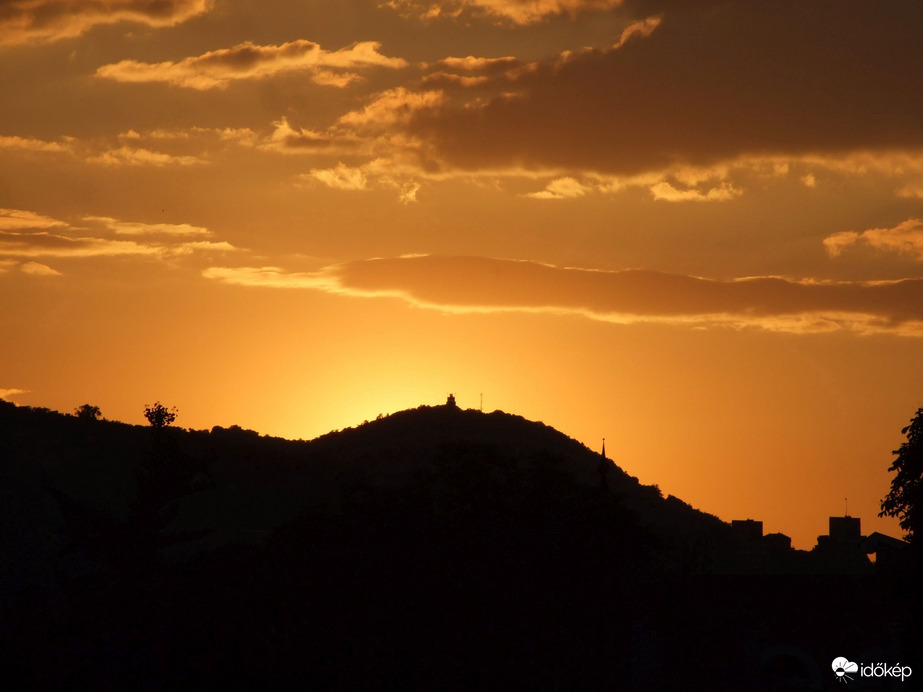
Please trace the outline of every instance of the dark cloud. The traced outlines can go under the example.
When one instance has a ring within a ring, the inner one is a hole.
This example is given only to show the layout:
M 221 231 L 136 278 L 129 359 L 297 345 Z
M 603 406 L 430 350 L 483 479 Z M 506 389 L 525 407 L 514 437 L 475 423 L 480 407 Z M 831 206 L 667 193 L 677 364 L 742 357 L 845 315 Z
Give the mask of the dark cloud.
M 448 162 L 463 168 L 490 168 L 516 164 L 578 168 L 625 174 L 680 164 L 704 165 L 746 154 L 791 154 L 824 153 L 923 145 L 923 51 L 919 50 L 919 28 L 923 23 L 923 4 L 904 0 L 878 4 L 854 0 L 819 0 L 809 3 L 787 0 L 779 2 L 634 3 L 634 11 L 664 11 L 659 26 L 608 50 L 591 50 L 551 61 L 504 84 L 504 92 L 485 102 L 418 113 L 411 126 L 413 133 L 428 140 Z
M 812 332 L 846 329 L 864 333 L 884 332 L 923 336 L 923 279 L 882 282 L 833 282 L 799 281 L 774 277 L 758 277 L 723 281 L 643 270 L 605 271 L 557 267 L 533 262 L 471 257 L 420 256 L 347 262 L 312 274 L 288 274 L 277 268 L 212 268 L 205 276 L 241 285 L 316 289 L 339 294 L 400 297 L 418 306 L 464 312 L 518 311 L 571 314 L 620 323 L 647 322 L 762 328 L 775 331 Z

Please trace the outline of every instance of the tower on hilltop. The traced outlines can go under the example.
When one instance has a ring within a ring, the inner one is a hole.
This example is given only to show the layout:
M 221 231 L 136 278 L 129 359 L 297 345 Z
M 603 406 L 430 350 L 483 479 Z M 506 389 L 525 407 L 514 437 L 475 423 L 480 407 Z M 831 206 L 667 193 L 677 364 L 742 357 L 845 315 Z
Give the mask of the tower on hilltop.
M 454 394 L 450 393 L 447 398 L 445 406 L 452 408 L 456 408 L 457 406 Z

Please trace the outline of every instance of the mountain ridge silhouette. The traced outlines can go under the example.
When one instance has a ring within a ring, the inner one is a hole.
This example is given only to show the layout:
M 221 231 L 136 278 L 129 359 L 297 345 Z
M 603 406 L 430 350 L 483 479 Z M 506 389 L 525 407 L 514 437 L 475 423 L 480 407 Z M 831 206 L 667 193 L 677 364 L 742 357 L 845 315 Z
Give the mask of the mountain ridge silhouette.
M 270 437 L 235 426 L 206 430 L 160 429 L 78 417 L 0 402 L 0 547 L 0 629 L 14 645 L 15 664 L 5 671 L 11 689 L 285 689 L 687 689 L 734 690 L 818 689 L 830 657 L 889 642 L 893 622 L 903 622 L 905 642 L 919 641 L 901 602 L 877 575 L 754 571 L 731 526 L 637 480 L 612 461 L 548 426 L 503 412 L 484 413 L 447 406 L 422 406 L 303 442 Z
M 656 486 L 643 485 L 616 464 L 550 426 L 501 411 L 486 413 L 447 406 L 423 406 L 390 414 L 352 428 L 329 432 L 310 441 L 281 439 L 234 426 L 215 426 L 211 431 L 165 428 L 162 434 L 171 441 L 173 464 L 198 468 L 208 465 L 211 483 L 175 499 L 182 531 L 213 529 L 223 534 L 202 548 L 240 540 L 257 539 L 292 519 L 309 506 L 335 506 L 346 489 L 359 485 L 396 489 L 411 482 L 441 459 L 443 463 L 454 455 L 473 461 L 514 466 L 522 472 L 530 468 L 553 469 L 584 489 L 606 487 L 613 498 L 641 517 L 643 523 L 662 530 L 670 528 L 686 536 L 692 531 L 728 539 L 729 525 L 671 496 L 664 499 Z M 87 421 L 65 414 L 0 402 L 0 434 L 8 464 L 31 476 L 32 496 L 41 491 L 34 486 L 39 474 L 45 486 L 114 518 L 124 518 L 137 485 L 136 470 L 139 460 L 150 456 L 150 427 L 103 420 Z

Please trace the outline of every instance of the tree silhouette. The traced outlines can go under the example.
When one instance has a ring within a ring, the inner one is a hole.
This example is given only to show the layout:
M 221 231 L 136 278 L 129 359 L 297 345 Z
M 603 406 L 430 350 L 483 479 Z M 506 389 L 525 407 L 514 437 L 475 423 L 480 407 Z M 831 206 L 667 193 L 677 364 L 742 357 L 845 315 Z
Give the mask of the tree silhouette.
M 81 420 L 94 421 L 101 419 L 101 411 L 99 407 L 88 403 L 80 406 L 75 409 L 75 416 Z
M 158 401 L 153 405 L 145 405 L 144 412 L 144 416 L 155 430 L 159 430 L 168 426 L 174 422 L 178 413 L 176 407 L 167 408 Z
M 905 530 L 909 541 L 920 541 L 921 517 L 923 510 L 923 408 L 919 408 L 911 421 L 910 425 L 902 429 L 901 433 L 907 436 L 907 441 L 901 444 L 900 448 L 891 453 L 897 457 L 888 469 L 897 473 L 892 480 L 890 493 L 882 500 L 880 516 L 890 516 L 899 518 L 899 526 Z

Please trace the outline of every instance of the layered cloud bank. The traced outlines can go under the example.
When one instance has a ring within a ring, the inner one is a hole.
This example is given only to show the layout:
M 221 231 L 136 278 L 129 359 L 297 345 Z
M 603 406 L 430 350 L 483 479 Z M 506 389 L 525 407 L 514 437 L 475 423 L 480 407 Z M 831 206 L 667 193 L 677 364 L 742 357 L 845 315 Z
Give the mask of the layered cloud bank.
M 231 284 L 278 288 L 308 288 L 337 294 L 368 297 L 398 297 L 416 306 L 454 312 L 496 312 L 511 311 L 573 315 L 621 324 L 652 323 L 704 326 L 750 327 L 774 331 L 805 333 L 845 330 L 863 334 L 884 333 L 923 336 L 923 279 L 880 282 L 832 282 L 802 281 L 773 277 L 756 277 L 722 281 L 642 270 L 606 271 L 559 267 L 532 262 L 470 257 L 419 256 L 358 261 L 335 265 L 314 273 L 288 273 L 273 267 L 213 267 L 204 272 L 205 277 Z
M 426 142 L 447 164 L 471 170 L 515 166 L 632 174 L 679 165 L 706 166 L 744 156 L 799 156 L 923 146 L 919 115 L 923 110 L 923 60 L 918 49 L 919 3 L 897 0 L 888 4 L 829 0 L 806 3 L 787 0 L 776 3 L 732 2 L 710 3 L 637 2 L 625 4 L 629 10 L 659 12 L 634 23 L 612 46 L 569 53 L 533 65 L 531 69 L 508 70 L 501 75 L 468 74 L 479 65 L 445 64 L 428 79 L 443 89 L 482 89 L 468 101 L 448 100 L 439 108 L 420 109 L 406 125 L 408 132 Z M 491 3 L 525 8 L 527 3 Z
M 129 60 L 99 67 L 96 76 L 123 82 L 163 82 L 177 86 L 200 90 L 225 88 L 234 80 L 267 78 L 285 72 L 306 71 L 315 83 L 342 88 L 360 77 L 353 70 L 371 67 L 399 68 L 408 65 L 403 59 L 387 57 L 379 52 L 380 44 L 373 42 L 361 42 L 336 51 L 323 50 L 318 43 L 306 40 L 296 40 L 279 45 L 262 46 L 246 42 L 230 48 L 217 50 L 175 62 L 146 63 Z
M 95 26 L 125 22 L 138 23 L 153 27 L 168 27 L 181 23 L 206 12 L 212 7 L 213 0 L 8 0 L 0 4 L 0 46 L 33 43 L 41 43 L 79 36 Z
M 34 276 L 58 276 L 61 272 L 33 259 L 67 260 L 97 258 L 126 258 L 169 259 L 205 251 L 216 252 L 234 251 L 235 247 L 224 241 L 210 240 L 211 232 L 207 229 L 186 224 L 142 223 L 124 221 L 109 217 L 84 216 L 82 220 L 89 226 L 78 225 L 25 210 L 0 209 L 0 273 L 15 269 Z

